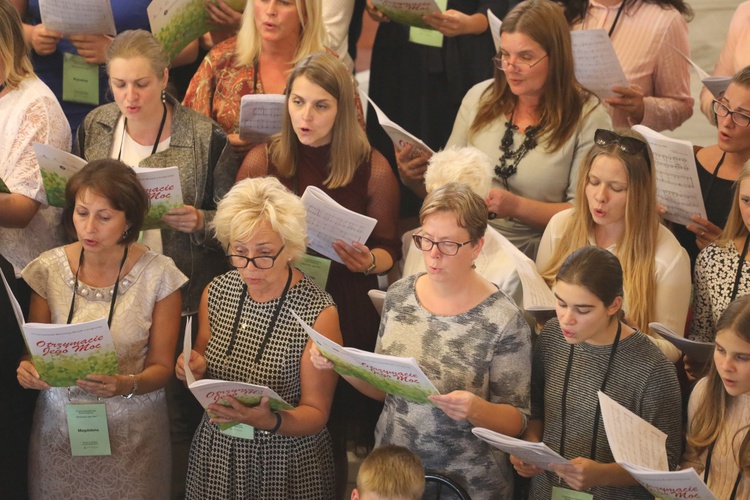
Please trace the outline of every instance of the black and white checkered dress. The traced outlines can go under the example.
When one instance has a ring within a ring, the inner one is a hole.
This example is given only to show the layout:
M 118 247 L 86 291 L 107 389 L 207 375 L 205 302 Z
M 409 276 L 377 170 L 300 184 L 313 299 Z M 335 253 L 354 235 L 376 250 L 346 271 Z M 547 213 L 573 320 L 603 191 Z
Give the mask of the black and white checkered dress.
M 256 429 L 253 441 L 222 434 L 205 416 L 194 437 L 190 453 L 187 480 L 187 499 L 313 499 L 328 500 L 333 497 L 334 478 L 331 443 L 327 430 L 311 436 L 295 437 L 276 435 Z M 260 304 L 247 296 L 241 312 L 235 343 L 228 357 L 229 345 L 243 287 L 242 279 L 235 270 L 213 280 L 209 288 L 208 305 L 211 336 L 206 352 L 207 368 L 206 378 L 246 382 L 269 386 L 290 404 L 296 407 L 300 399 L 300 359 L 307 342 L 307 335 L 291 314 L 292 309 L 309 324 L 313 324 L 322 310 L 333 304 L 332 298 L 306 276 L 289 290 L 273 331 L 258 364 L 255 360 L 279 299 Z

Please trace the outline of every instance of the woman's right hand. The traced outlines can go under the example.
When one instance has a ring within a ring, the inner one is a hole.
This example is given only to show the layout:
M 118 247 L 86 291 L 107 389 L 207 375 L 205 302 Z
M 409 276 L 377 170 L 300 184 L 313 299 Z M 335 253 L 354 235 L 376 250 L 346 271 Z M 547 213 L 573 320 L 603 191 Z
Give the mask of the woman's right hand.
M 26 389 L 45 390 L 52 388 L 45 381 L 41 380 L 37 371 L 31 362 L 24 360 L 21 361 L 17 370 L 17 378 L 20 385 Z
M 367 0 L 365 8 L 370 18 L 374 21 L 379 23 L 382 22 L 389 22 L 391 19 L 376 8 L 371 0 Z
M 316 345 L 313 344 L 310 349 L 310 358 L 313 365 L 316 369 L 321 370 L 332 370 L 334 367 L 333 363 L 322 355 L 318 349 Z
M 510 455 L 510 461 L 513 466 L 520 476 L 526 478 L 530 478 L 545 471 L 540 468 L 530 464 L 525 463 L 516 456 Z
M 52 54 L 56 51 L 58 42 L 63 38 L 63 34 L 46 28 L 43 24 L 38 24 L 33 27 L 31 35 L 31 45 L 34 51 L 39 55 L 43 56 Z
M 694 358 L 689 355 L 685 354 L 683 357 L 683 363 L 685 371 L 687 377 L 690 382 L 694 382 L 705 376 L 708 366 L 708 362 L 702 362 Z
M 420 186 L 424 186 L 424 177 L 431 155 L 414 156 L 411 144 L 406 144 L 403 148 L 399 149 L 395 146 L 396 160 L 400 179 L 406 186 L 412 188 Z
M 201 379 L 206 371 L 206 358 L 194 350 L 191 350 L 189 362 L 189 368 L 196 380 Z M 175 367 L 175 375 L 179 381 L 186 381 L 186 374 L 184 368 L 184 354 L 181 353 L 178 357 Z
M 241 139 L 239 134 L 228 134 L 228 138 L 231 146 L 238 158 L 240 163 L 242 162 L 247 154 L 254 145 L 253 143 L 248 142 Z

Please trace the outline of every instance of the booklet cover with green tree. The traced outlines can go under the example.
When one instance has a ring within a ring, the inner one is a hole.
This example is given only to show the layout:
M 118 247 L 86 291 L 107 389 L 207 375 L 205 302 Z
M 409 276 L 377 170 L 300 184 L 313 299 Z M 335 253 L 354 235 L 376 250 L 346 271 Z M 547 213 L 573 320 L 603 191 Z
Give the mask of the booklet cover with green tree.
M 335 371 L 340 374 L 358 378 L 385 392 L 414 402 L 431 404 L 427 396 L 440 394 L 421 369 L 413 358 L 406 358 L 372 353 L 352 348 L 342 347 L 316 331 L 304 322 L 293 310 L 292 313 L 308 334 L 322 355 L 333 363 Z
M 435 30 L 421 18 L 432 12 L 441 10 L 434 0 L 373 0 L 373 3 L 379 11 L 386 15 L 393 21 L 402 24 L 425 29 Z

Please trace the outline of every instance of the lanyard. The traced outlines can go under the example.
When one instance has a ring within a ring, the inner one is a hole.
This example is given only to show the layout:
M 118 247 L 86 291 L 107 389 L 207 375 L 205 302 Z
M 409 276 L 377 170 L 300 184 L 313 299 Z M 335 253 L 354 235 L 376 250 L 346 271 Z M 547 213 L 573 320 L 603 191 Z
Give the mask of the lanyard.
M 725 158 L 726 152 L 723 153 L 714 170 L 712 174 L 711 180 L 710 180 L 703 198 L 705 204 L 710 196 L 713 186 L 718 175 L 720 169 L 723 164 Z
M 165 101 L 163 103 L 163 114 L 153 147 L 151 154 L 152 156 L 156 153 L 165 124 L 167 115 L 167 110 Z M 124 143 L 124 139 L 126 131 L 127 123 L 127 118 L 124 119 L 123 130 L 117 160 L 121 160 L 121 156 Z
M 564 457 L 565 448 L 566 426 L 567 400 L 567 394 L 569 386 L 571 371 L 574 355 L 575 345 L 571 343 L 565 375 L 562 394 L 562 412 L 561 410 L 562 424 L 559 454 Z M 610 353 L 607 367 L 600 390 L 604 392 L 608 378 L 612 369 L 612 365 L 621 335 L 622 324 L 618 319 L 618 328 Z M 597 399 L 592 441 L 589 458 L 596 461 L 596 444 L 601 413 L 600 405 Z
M 118 292 L 120 276 L 128 255 L 128 246 L 125 246 L 123 256 L 119 268 L 117 277 L 114 286 L 113 292 L 107 324 L 110 328 Z M 69 313 L 67 320 L 67 324 L 71 324 L 72 319 L 75 307 L 75 299 L 78 287 L 79 279 L 79 273 L 84 261 L 84 251 L 82 247 L 80 254 L 78 268 L 76 271 L 72 298 Z
M 708 485 L 709 472 L 711 464 L 713 450 L 715 445 L 715 442 L 710 445 L 708 450 L 706 462 L 703 479 L 705 484 Z M 741 467 L 737 477 L 731 494 L 728 500 L 733 500 L 735 499 L 742 476 L 742 469 Z
M 742 275 L 742 271 L 746 256 L 747 256 L 750 239 L 750 234 L 748 234 L 745 239 L 745 241 L 737 269 L 733 286 L 732 292 L 730 296 L 730 304 L 737 296 L 740 280 Z
M 616 16 L 612 25 L 609 31 L 608 32 L 608 37 L 611 38 L 613 34 L 618 22 L 625 5 L 626 1 L 627 0 L 623 0 L 616 14 Z M 585 27 L 585 21 L 581 24 Z M 587 12 L 588 10 L 588 4 L 587 6 Z M 585 15 L 584 18 L 585 19 Z
M 255 364 L 259 363 L 268 342 L 273 331 L 292 281 L 293 272 L 291 267 L 288 267 L 288 278 L 273 315 L 270 321 L 266 332 L 255 359 Z M 247 285 L 243 283 L 242 293 L 235 318 L 229 344 L 226 353 L 228 359 L 232 354 L 234 346 L 236 340 L 237 332 L 247 294 Z

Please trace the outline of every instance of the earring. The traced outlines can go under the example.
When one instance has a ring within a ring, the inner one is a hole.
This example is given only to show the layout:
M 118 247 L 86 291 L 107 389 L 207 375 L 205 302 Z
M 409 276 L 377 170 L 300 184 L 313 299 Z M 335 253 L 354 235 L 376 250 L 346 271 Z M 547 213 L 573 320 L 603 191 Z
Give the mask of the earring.
M 162 102 L 165 103 L 166 103 L 166 89 L 162 89 L 161 98 Z
M 126 228 L 123 232 L 122 236 L 122 240 L 125 240 L 127 237 L 129 233 L 128 228 Z
M 471 269 L 476 269 L 476 264 L 473 262 L 472 261 Z

